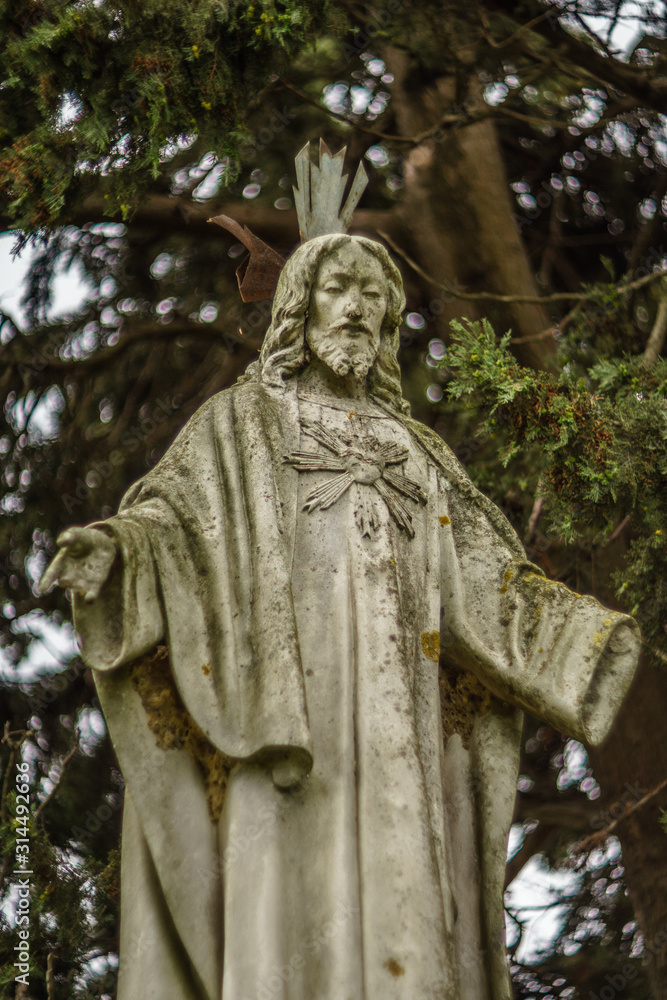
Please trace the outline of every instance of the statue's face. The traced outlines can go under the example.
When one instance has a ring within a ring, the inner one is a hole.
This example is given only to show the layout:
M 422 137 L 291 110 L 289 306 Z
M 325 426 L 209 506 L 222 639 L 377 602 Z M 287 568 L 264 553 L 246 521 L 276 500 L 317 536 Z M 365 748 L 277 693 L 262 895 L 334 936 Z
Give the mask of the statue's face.
M 379 354 L 382 325 L 388 305 L 387 281 L 379 261 L 360 245 L 352 241 L 343 245 L 323 261 L 317 273 L 311 292 L 306 330 L 306 341 L 312 353 L 331 368 L 337 375 L 364 378 Z

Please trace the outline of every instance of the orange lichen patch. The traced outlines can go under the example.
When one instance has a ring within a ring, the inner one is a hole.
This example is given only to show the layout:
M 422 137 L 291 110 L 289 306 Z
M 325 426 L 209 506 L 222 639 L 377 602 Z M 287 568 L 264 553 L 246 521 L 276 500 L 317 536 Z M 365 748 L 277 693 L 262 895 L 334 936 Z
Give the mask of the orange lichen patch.
M 469 746 L 474 721 L 477 715 L 485 715 L 490 710 L 493 697 L 488 689 L 470 672 L 459 672 L 452 669 L 443 669 L 440 674 L 440 685 L 443 731 L 445 742 L 455 733 L 460 735 L 465 747 Z
M 201 669 L 206 676 L 210 675 L 211 670 L 210 665 L 205 664 L 203 665 L 202 665 Z
M 348 419 L 352 419 L 356 414 L 355 411 L 350 411 L 348 414 Z
M 405 971 L 404 967 L 394 958 L 389 958 L 384 964 L 384 966 L 389 972 L 393 977 L 399 977 L 404 975 Z
M 120 888 L 120 850 L 116 848 L 110 851 L 108 863 L 99 876 L 99 885 L 104 894 L 112 898 L 116 898 L 119 894 Z
M 506 571 L 504 575 L 504 580 L 506 583 L 510 581 L 512 579 L 513 575 L 512 571 Z
M 59 101 L 61 94 L 61 88 L 58 87 L 56 74 L 52 71 L 47 73 L 39 80 L 38 84 L 41 98 L 47 106 L 53 106 Z
M 159 58 L 148 55 L 136 54 L 132 64 L 134 69 L 140 76 L 145 77 L 162 72 L 162 64 Z
M 69 175 L 62 167 L 73 150 L 68 131 L 64 129 L 62 134 L 52 136 L 47 146 L 35 131 L 18 138 L 11 147 L 5 147 L 0 158 L 0 197 L 13 201 L 20 191 L 23 206 L 30 205 L 31 228 L 37 229 L 48 225 L 52 221 L 55 210 L 53 206 L 63 199 L 70 180 Z
M 425 657 L 437 663 L 440 657 L 440 635 L 439 631 L 434 631 L 430 632 L 425 632 L 421 634 L 421 645 L 423 653 Z
M 444 525 L 449 525 L 451 522 L 448 516 L 444 515 L 439 517 L 439 521 L 441 525 L 446 526 Z
M 176 688 L 170 666 L 167 647 L 160 646 L 136 660 L 131 666 L 131 682 L 141 699 L 147 718 L 148 724 L 159 748 L 166 751 L 184 749 L 198 765 L 203 777 L 209 812 L 212 822 L 218 822 L 223 807 L 226 788 L 233 761 L 212 745 L 188 713 Z
M 504 585 L 500 587 L 499 593 L 503 594 L 507 592 L 507 588 L 508 589 L 506 585 Z

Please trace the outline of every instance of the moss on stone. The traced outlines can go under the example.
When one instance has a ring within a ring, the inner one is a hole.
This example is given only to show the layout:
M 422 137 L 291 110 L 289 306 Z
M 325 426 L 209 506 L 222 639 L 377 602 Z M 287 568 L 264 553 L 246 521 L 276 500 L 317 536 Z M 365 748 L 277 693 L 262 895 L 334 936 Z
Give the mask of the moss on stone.
M 163 750 L 185 750 L 199 766 L 204 780 L 208 807 L 212 822 L 217 823 L 221 815 L 229 774 L 234 762 L 213 746 L 188 713 L 176 687 L 171 669 L 167 647 L 161 644 L 132 663 L 131 670 L 132 684 L 139 695 L 145 710 L 148 724 L 159 748 Z

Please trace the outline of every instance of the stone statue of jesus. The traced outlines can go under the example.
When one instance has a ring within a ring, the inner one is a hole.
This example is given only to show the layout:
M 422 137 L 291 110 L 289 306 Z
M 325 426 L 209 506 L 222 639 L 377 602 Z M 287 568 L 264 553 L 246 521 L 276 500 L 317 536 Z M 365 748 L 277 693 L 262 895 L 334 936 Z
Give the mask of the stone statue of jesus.
M 634 672 L 639 642 L 635 621 L 549 580 L 530 562 L 503 514 L 474 487 L 441 438 L 409 417 L 396 358 L 404 296 L 400 274 L 379 242 L 339 233 L 311 238 L 295 251 L 282 271 L 261 355 L 237 384 L 213 397 L 191 419 L 155 468 L 127 492 L 116 517 L 62 534 L 60 550 L 42 582 L 71 588 L 83 658 L 94 670 L 103 709 L 127 784 L 123 832 L 119 1000 L 511 1000 L 505 952 L 502 896 L 506 846 L 516 785 L 523 708 L 577 739 L 597 744 L 607 732 Z M 174 737 L 178 719 L 188 719 L 187 736 Z M 167 653 L 145 657 L 162 642 Z

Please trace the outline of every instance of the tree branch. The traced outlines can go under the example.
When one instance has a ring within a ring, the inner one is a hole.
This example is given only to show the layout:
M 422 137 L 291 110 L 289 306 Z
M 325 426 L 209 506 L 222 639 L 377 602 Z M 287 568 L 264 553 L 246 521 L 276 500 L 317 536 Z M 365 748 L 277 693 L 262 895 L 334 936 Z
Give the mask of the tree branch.
M 383 132 L 364 125 L 345 114 L 331 110 L 319 100 L 312 98 L 302 90 L 283 78 L 279 78 L 279 82 L 306 103 L 320 111 L 364 133 L 388 143 L 398 143 L 408 148 L 414 148 L 434 137 L 439 137 L 444 128 L 469 126 L 490 119 L 498 121 L 507 118 L 524 122 L 534 127 L 567 130 L 573 125 L 572 121 L 561 121 L 524 114 L 503 106 L 486 106 L 480 113 L 462 112 L 453 112 L 445 115 L 433 126 L 413 136 L 406 136 Z M 580 132 L 596 129 L 616 119 L 618 115 L 614 114 L 600 119 L 590 126 L 579 126 Z
M 10 820 L 7 803 L 12 776 L 17 762 L 22 744 L 29 734 L 31 730 L 10 731 L 10 721 L 5 721 L 4 734 L 1 742 L 7 744 L 10 750 L 7 766 L 4 776 L 0 801 L 0 820 L 4 825 Z M 2 889 L 12 859 L 12 851 L 8 850 L 3 857 L 0 872 L 0 890 Z M 19 735 L 18 740 L 12 738 Z
M 664 286 L 658 307 L 655 319 L 644 353 L 644 362 L 647 364 L 653 364 L 661 354 L 667 334 L 667 282 L 663 282 Z
M 46 981 L 47 993 L 47 1000 L 55 1000 L 56 996 L 55 987 L 55 961 L 60 953 L 60 949 L 57 948 L 49 952 L 47 959 Z
M 223 346 L 228 339 L 251 349 L 257 346 L 252 340 L 226 328 L 190 321 L 176 320 L 169 324 L 154 322 L 140 324 L 129 328 L 117 344 L 103 348 L 86 358 L 69 360 L 41 355 L 38 348 L 30 355 L 25 355 L 17 349 L 14 356 L 5 360 L 6 369 L 22 366 L 40 371 L 46 370 L 76 374 L 87 373 L 107 364 L 109 360 L 124 352 L 132 343 L 148 340 L 164 340 L 187 336 L 205 339 L 218 339 Z
M 483 27 L 484 37 L 487 42 L 492 48 L 497 49 L 503 48 L 515 41 L 519 36 L 543 21 L 553 16 L 554 8 L 550 7 L 534 18 L 522 25 L 507 38 L 500 42 L 496 42 L 490 34 L 490 26 L 486 12 L 481 4 L 478 0 L 477 4 L 481 20 Z M 567 4 L 561 11 L 561 15 L 567 12 Z
M 596 832 L 573 846 L 570 850 L 570 854 L 577 854 L 591 849 L 601 844 L 623 821 L 658 795 L 663 789 L 667 788 L 667 778 L 636 802 L 627 804 L 623 813 L 602 830 Z
M 445 126 L 469 124 L 490 116 L 491 112 L 490 107 L 483 115 L 476 117 L 468 114 L 454 113 L 445 116 L 434 126 L 415 136 L 404 136 L 386 133 L 363 125 L 342 113 L 331 110 L 319 100 L 312 98 L 302 90 L 283 78 L 279 78 L 280 84 L 295 94 L 306 103 L 320 111 L 364 133 L 387 142 L 400 143 L 409 147 L 417 146 L 434 135 Z
M 396 243 L 387 233 L 378 229 L 378 235 L 418 274 L 425 280 L 437 287 L 450 293 L 458 298 L 469 301 L 489 301 L 509 303 L 544 304 L 565 301 L 583 302 L 593 298 L 596 292 L 559 292 L 541 296 L 510 295 L 488 292 L 480 292 L 474 293 L 461 291 L 448 283 L 439 281 L 428 274 L 404 251 Z M 667 275 L 667 268 L 662 268 L 633 282 L 625 283 L 621 282 L 613 288 L 618 294 L 626 294 L 645 286 Z M 514 342 L 523 342 L 540 339 L 554 328 L 529 337 L 519 338 Z
M 618 539 L 621 535 L 630 522 L 630 515 L 625 515 L 616 527 L 609 538 L 607 543 L 608 545 L 612 543 Z
M 35 823 L 45 808 L 54 797 L 60 786 L 65 769 L 72 759 L 79 747 L 80 741 L 80 732 L 77 730 L 74 744 L 72 748 L 63 760 L 60 766 L 58 778 L 53 787 L 42 802 L 38 807 L 34 814 Z
M 560 60 L 561 68 L 572 77 L 574 67 L 584 72 L 597 82 L 619 89 L 635 99 L 639 105 L 652 108 L 662 114 L 667 104 L 667 79 L 657 78 L 645 70 L 598 53 L 592 46 L 578 39 L 564 28 L 556 18 L 562 14 L 562 9 L 555 7 L 549 8 L 556 16 L 547 30 L 543 22 L 535 24 L 533 30 L 549 43 L 550 47 L 554 48 L 554 33 L 557 33 L 557 51 L 559 56 L 565 56 L 564 60 Z M 531 51 L 529 43 L 525 50 Z

